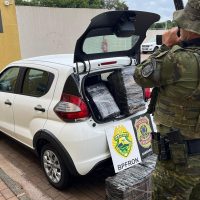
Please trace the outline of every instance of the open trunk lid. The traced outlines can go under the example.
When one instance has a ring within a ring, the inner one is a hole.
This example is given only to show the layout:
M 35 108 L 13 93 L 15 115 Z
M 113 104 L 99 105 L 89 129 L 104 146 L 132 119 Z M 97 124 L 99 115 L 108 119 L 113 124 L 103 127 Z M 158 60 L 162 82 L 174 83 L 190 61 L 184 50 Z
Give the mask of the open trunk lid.
M 115 57 L 129 57 L 134 58 L 140 50 L 140 46 L 146 36 L 146 31 L 152 24 L 160 19 L 159 15 L 153 13 L 138 11 L 110 11 L 101 14 L 93 18 L 91 22 L 86 30 L 83 34 L 77 41 L 75 49 L 74 60 L 75 63 L 88 61 L 96 59 L 110 58 Z

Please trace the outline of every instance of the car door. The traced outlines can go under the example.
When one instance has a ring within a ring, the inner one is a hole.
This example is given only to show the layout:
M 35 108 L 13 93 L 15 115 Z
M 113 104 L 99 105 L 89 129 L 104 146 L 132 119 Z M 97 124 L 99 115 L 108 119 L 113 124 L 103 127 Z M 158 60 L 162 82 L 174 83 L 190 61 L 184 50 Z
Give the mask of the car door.
M 35 133 L 43 128 L 45 123 L 47 119 L 48 109 L 53 97 L 54 92 L 57 78 L 58 74 L 57 75 L 57 70 L 47 67 L 32 65 L 30 65 L 26 68 L 24 68 L 24 74 L 21 86 L 20 94 L 17 94 L 15 98 L 13 108 L 15 123 L 15 135 L 18 140 L 28 146 L 32 147 L 32 143 L 33 137 Z
M 13 136 L 14 130 L 14 123 L 13 108 L 13 104 L 15 96 L 16 96 L 15 91 L 20 70 L 20 68 L 18 67 L 12 67 L 5 69 L 0 75 L 0 130 L 5 133 L 11 136 Z

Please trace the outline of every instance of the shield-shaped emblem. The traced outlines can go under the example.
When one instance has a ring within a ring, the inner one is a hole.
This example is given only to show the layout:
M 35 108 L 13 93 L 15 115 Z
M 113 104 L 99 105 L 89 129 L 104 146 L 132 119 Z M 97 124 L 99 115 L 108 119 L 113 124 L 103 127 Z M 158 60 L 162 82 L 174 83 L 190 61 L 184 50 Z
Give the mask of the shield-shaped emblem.
M 113 141 L 112 141 L 114 149 L 115 149 L 118 154 L 124 157 L 128 157 L 131 152 L 133 145 L 133 140 L 131 135 L 126 128 L 122 125 L 115 127 L 113 138 Z
M 134 124 L 137 134 L 137 138 L 140 145 L 144 148 L 149 148 L 151 145 L 151 132 L 152 132 L 149 120 L 146 116 L 142 117 L 141 117 L 135 121 L 135 126 Z

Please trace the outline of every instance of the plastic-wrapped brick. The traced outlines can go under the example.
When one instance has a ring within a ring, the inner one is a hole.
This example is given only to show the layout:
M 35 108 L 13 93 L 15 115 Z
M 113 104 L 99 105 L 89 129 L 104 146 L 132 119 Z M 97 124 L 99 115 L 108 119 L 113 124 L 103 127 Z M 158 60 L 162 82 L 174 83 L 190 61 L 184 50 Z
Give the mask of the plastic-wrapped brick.
M 134 80 L 133 76 L 135 68 L 132 65 L 131 67 L 127 67 L 121 70 L 116 71 L 111 74 L 108 78 L 109 86 L 110 90 L 114 97 L 116 102 L 120 109 L 124 114 L 133 114 L 145 109 L 145 103 L 143 97 L 143 93 L 142 89 Z
M 106 188 L 106 199 L 109 200 L 151 200 L 152 185 L 151 182 L 151 175 L 153 171 L 155 168 L 157 157 L 156 155 L 151 155 L 144 159 L 142 163 L 135 165 L 130 168 L 120 172 L 112 177 L 108 177 L 105 182 Z
M 102 119 L 105 119 L 118 116 L 120 115 L 120 110 L 115 101 L 113 97 L 104 83 L 99 83 L 86 87 L 86 90 L 90 98 L 90 99 L 95 105 L 100 115 L 101 120 Z

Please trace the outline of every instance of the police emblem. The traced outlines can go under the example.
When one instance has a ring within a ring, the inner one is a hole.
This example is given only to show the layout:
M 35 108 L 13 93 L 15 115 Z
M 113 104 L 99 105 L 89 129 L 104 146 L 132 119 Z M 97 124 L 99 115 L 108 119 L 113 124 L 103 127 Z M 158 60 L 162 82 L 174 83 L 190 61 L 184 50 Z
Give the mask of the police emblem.
M 128 131 L 123 125 L 120 125 L 115 128 L 114 133 L 112 140 L 112 144 L 116 152 L 120 155 L 124 157 L 128 157 L 131 152 L 133 144 L 133 141 L 132 136 Z
M 142 70 L 142 72 L 141 72 L 143 77 L 145 77 L 145 78 L 150 76 L 154 70 L 154 68 L 152 64 L 153 63 L 148 63 L 150 64 L 145 65 Z
M 141 117 L 135 121 L 134 127 L 135 127 L 137 134 L 137 138 L 140 145 L 144 148 L 149 148 L 151 145 L 151 134 L 152 130 L 150 125 L 149 120 L 146 116 L 142 117 Z

